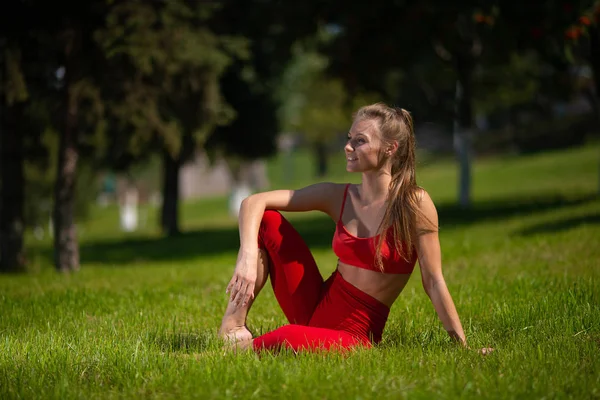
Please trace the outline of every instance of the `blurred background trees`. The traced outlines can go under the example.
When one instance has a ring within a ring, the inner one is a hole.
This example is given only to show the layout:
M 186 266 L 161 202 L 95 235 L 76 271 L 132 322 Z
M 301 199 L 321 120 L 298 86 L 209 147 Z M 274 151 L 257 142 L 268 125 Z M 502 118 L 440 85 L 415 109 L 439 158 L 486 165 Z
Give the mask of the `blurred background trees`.
M 317 51 L 317 46 L 328 40 L 325 36 L 333 36 L 325 31 L 312 40 L 298 41 L 293 48 L 293 55 L 288 67 L 282 77 L 278 90 L 278 96 L 280 103 L 279 116 L 283 123 L 282 129 L 286 132 L 297 132 L 311 149 L 314 159 L 315 168 L 314 172 L 316 179 L 325 176 L 327 172 L 328 159 L 331 145 L 348 129 L 348 118 L 352 111 L 348 109 L 347 99 L 348 95 L 341 80 L 327 75 L 328 58 Z
M 109 188 L 118 203 L 128 189 L 141 190 L 136 176 L 141 169 L 152 175 L 145 192 L 127 198 L 159 199 L 158 225 L 166 236 L 181 232 L 179 219 L 184 167 L 205 159 L 207 166 L 226 165 L 233 187 L 260 188 L 246 173 L 256 161 L 275 155 L 282 132 L 313 153 L 315 178 L 326 175 L 330 153 L 340 154 L 353 111 L 365 104 L 382 101 L 408 109 L 415 117 L 418 143 L 424 151 L 455 154 L 460 167 L 456 203 L 468 208 L 471 201 L 471 162 L 475 155 L 503 152 L 527 152 L 579 144 L 598 128 L 600 67 L 599 4 L 591 1 L 534 1 L 529 3 L 431 0 L 426 2 L 388 1 L 367 5 L 336 0 L 295 2 L 270 0 L 239 2 L 231 0 L 204 2 L 181 0 L 147 2 L 97 0 L 79 3 L 31 1 L 19 1 L 0 15 L 0 269 L 4 271 L 25 270 L 24 232 L 49 226 L 54 239 L 55 267 L 62 272 L 80 268 L 76 225 L 103 189 Z
M 132 153 L 134 159 L 149 152 L 158 152 L 162 158 L 162 204 L 160 222 L 163 231 L 170 236 L 179 233 L 179 173 L 182 166 L 194 156 L 196 148 L 202 145 L 212 130 L 231 121 L 234 111 L 222 96 L 219 83 L 221 76 L 236 58 L 248 58 L 247 39 L 233 35 L 218 35 L 210 29 L 209 21 L 217 6 L 211 3 L 180 0 L 150 3 L 131 1 L 122 2 L 112 7 L 105 26 L 97 31 L 96 37 L 102 46 L 111 70 L 117 71 L 104 83 L 109 90 L 115 86 L 116 91 L 108 95 L 115 98 L 110 111 L 122 134 L 130 135 L 121 152 Z

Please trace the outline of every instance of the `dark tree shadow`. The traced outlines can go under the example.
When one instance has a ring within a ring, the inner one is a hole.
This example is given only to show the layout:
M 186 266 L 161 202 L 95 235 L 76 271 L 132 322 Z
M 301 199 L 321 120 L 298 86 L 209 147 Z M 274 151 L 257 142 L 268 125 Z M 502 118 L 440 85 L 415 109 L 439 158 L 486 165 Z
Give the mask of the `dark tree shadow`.
M 554 233 L 563 231 L 578 227 L 578 226 L 588 224 L 600 224 L 600 213 L 592 213 L 587 215 L 576 217 L 568 218 L 556 221 L 534 225 L 526 228 L 517 232 L 518 235 L 525 236 L 547 233 Z
M 118 266 L 118 264 L 151 262 L 180 261 L 195 258 L 201 255 L 212 255 L 232 251 L 239 246 L 239 235 L 236 227 L 228 228 L 211 228 L 186 232 L 172 237 L 145 238 L 105 239 L 92 242 L 85 242 L 80 245 L 80 258 L 82 263 L 98 263 Z M 54 250 L 50 247 L 44 247 L 37 250 L 39 256 L 51 262 Z
M 442 204 L 437 206 L 439 216 L 440 226 L 448 228 L 472 224 L 484 221 L 490 221 L 501 220 L 522 215 L 527 215 L 544 212 L 553 209 L 558 209 L 576 206 L 598 200 L 598 196 L 594 194 L 575 196 L 567 196 L 556 194 L 549 195 L 498 199 L 491 201 L 484 201 L 473 204 L 471 208 L 465 209 L 456 204 Z
M 189 260 L 203 256 L 219 255 L 227 252 L 235 253 L 239 247 L 239 234 L 236 226 L 221 228 L 209 228 L 185 232 L 175 237 L 103 240 L 90 243 L 83 243 L 80 248 L 82 262 L 115 265 L 137 262 L 157 262 Z M 477 202 L 468 209 L 464 209 L 455 204 L 445 203 L 437 205 L 441 229 L 447 230 L 484 221 L 493 221 L 521 215 L 528 215 L 549 210 L 575 206 L 596 200 L 596 194 L 576 197 L 568 197 L 557 195 L 550 195 L 525 198 L 507 198 L 499 200 Z M 335 222 L 325 215 L 318 215 L 299 218 L 290 217 L 292 213 L 285 213 L 311 249 L 331 248 L 332 237 L 335 227 Z M 535 229 L 561 229 L 580 222 L 574 220 L 549 227 Z M 42 248 L 38 253 L 43 257 L 52 260 L 52 248 Z M 597 222 L 598 214 L 587 217 L 585 222 L 589 222 L 589 218 Z

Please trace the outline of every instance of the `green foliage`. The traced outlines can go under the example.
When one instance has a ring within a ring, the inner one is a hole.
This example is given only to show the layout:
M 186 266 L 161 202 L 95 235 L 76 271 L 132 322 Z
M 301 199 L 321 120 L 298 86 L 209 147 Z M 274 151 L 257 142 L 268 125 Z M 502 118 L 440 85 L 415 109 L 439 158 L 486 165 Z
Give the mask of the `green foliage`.
M 454 99 L 459 55 L 471 57 L 476 61 L 473 104 L 478 111 L 488 113 L 500 111 L 514 104 L 532 101 L 536 91 L 551 99 L 566 99 L 575 92 L 567 71 L 570 65 L 582 65 L 588 46 L 586 36 L 594 15 L 594 1 L 579 1 L 561 2 L 536 0 L 526 5 L 512 1 L 486 2 L 482 1 L 454 2 L 438 1 L 422 2 L 384 2 L 365 6 L 361 3 L 351 4 L 333 1 L 330 6 L 337 11 L 328 16 L 328 21 L 338 27 L 338 34 L 321 50 L 332 59 L 327 68 L 328 75 L 342 78 L 347 91 L 366 90 L 378 93 L 383 101 L 399 104 L 412 111 L 418 121 L 431 121 L 450 127 L 454 116 Z
M 79 163 L 81 167 L 78 173 L 83 184 L 78 186 L 76 199 L 75 216 L 78 220 L 84 219 L 95 194 L 92 185 L 95 173 L 90 163 L 102 152 L 106 136 L 105 105 L 96 81 L 97 75 L 102 68 L 102 63 L 98 62 L 98 47 L 89 42 L 87 34 L 97 28 L 106 9 L 102 0 L 74 7 L 59 1 L 48 8 L 44 2 L 20 2 L 11 21 L 3 20 L 0 41 L 8 43 L 7 52 L 8 89 L 12 92 L 11 97 L 23 101 L 23 116 L 19 121 L 15 133 L 23 138 L 23 150 L 25 157 L 24 174 L 25 200 L 24 209 L 26 226 L 33 226 L 47 223 L 51 212 L 55 191 L 54 184 L 57 173 L 59 135 L 63 134 L 67 111 L 66 96 L 67 85 L 76 109 Z M 66 83 L 65 68 L 66 62 L 65 53 L 69 37 L 76 37 L 81 40 L 83 51 L 77 55 L 76 68 L 68 71 L 70 82 Z M 75 20 L 81 22 L 85 27 L 70 25 Z
M 58 133 L 51 128 L 47 128 L 39 138 L 40 142 L 38 145 L 43 149 L 43 155 L 26 161 L 24 166 L 25 184 L 25 194 L 24 216 L 27 227 L 46 226 L 51 215 L 55 187 L 54 186 L 58 154 Z M 79 224 L 83 223 L 89 218 L 90 210 L 94 205 L 98 191 L 96 183 L 97 173 L 89 159 L 82 158 L 79 162 L 76 181 L 75 217 Z
M 130 136 L 122 151 L 140 155 L 149 147 L 157 143 L 177 159 L 183 149 L 187 154 L 193 153 L 193 148 L 182 149 L 185 139 L 201 145 L 211 130 L 218 125 L 228 123 L 234 115 L 234 110 L 224 102 L 219 87 L 219 77 L 235 58 L 248 58 L 247 41 L 243 38 L 225 35 L 217 35 L 208 28 L 208 19 L 214 10 L 215 4 L 180 0 L 152 4 L 133 1 L 127 1 L 115 5 L 107 17 L 106 28 L 96 32 L 96 39 L 104 50 L 112 68 L 128 71 L 112 84 L 114 93 L 110 93 L 112 113 L 116 119 L 119 130 Z
M 24 172 L 26 184 L 25 189 L 25 221 L 28 226 L 34 226 L 42 224 L 47 224 L 51 214 L 54 190 L 54 182 L 56 173 L 58 142 L 58 135 L 53 129 L 46 129 L 40 138 L 40 144 L 44 150 L 44 157 L 39 157 L 33 160 L 26 161 Z
M 477 112 L 484 114 L 491 113 L 499 109 L 508 109 L 513 106 L 532 102 L 540 90 L 542 74 L 541 63 L 537 54 L 532 52 L 525 54 L 514 53 L 510 55 L 510 60 L 507 64 L 491 65 L 482 68 L 476 76 L 478 90 L 475 92 L 474 107 Z
M 0 49 L 4 53 L 0 55 L 0 57 L 5 65 L 2 65 L 3 70 L 1 75 L 2 79 L 0 82 L 0 94 L 5 97 L 6 104 L 10 106 L 17 102 L 22 102 L 26 100 L 29 95 L 23 72 L 21 66 L 21 50 L 10 43 L 8 47 Z
M 284 73 L 277 90 L 277 95 L 281 105 L 279 109 L 279 118 L 285 131 L 292 132 L 300 132 L 308 143 L 315 144 L 329 144 L 334 137 L 339 137 L 341 133 L 347 130 L 351 122 L 352 113 L 361 106 L 381 100 L 375 93 L 357 92 L 352 93 L 348 92 L 342 79 L 328 76 L 327 71 L 330 61 L 328 57 L 316 50 L 319 43 L 332 41 L 334 35 L 321 31 L 316 38 L 296 43 L 293 48 L 293 56 Z
M 339 136 L 350 124 L 350 115 L 347 111 L 346 106 L 347 97 L 342 82 L 338 80 L 320 78 L 316 79 L 309 83 L 305 99 L 305 105 L 300 115 L 296 127 L 298 131 L 303 132 L 305 138 L 312 143 L 328 143 L 332 137 Z
M 300 122 L 302 111 L 311 105 L 307 98 L 310 94 L 309 88 L 313 86 L 316 79 L 325 79 L 322 75 L 328 63 L 327 58 L 323 55 L 314 51 L 307 51 L 300 43 L 296 43 L 293 48 L 293 56 L 283 74 L 277 89 L 277 97 L 281 105 L 279 108 L 279 117 L 284 131 L 293 131 L 297 130 Z
M 285 2 L 267 0 L 259 2 L 247 2 L 225 1 L 212 20 L 212 27 L 221 34 L 226 33 L 246 38 L 249 44 L 250 57 L 235 62 L 221 78 L 221 90 L 225 99 L 236 111 L 235 117 L 229 124 L 216 127 L 206 143 L 206 148 L 213 160 L 216 154 L 225 156 L 231 169 L 236 171 L 244 160 L 273 156 L 276 149 L 276 138 L 282 129 L 286 131 L 286 119 L 279 117 L 279 104 L 286 106 L 286 95 L 294 97 L 296 88 L 287 87 L 288 92 L 283 96 L 278 97 L 278 92 L 282 93 L 281 82 L 286 72 L 286 68 L 294 55 L 294 43 L 311 39 L 317 28 L 317 20 L 313 17 L 318 7 L 316 2 Z
M 236 114 L 232 121 L 226 125 L 219 126 L 214 129 L 205 144 L 206 151 L 212 161 L 216 160 L 217 154 L 227 159 L 231 169 L 235 169 L 233 164 L 239 163 L 243 160 L 256 159 L 271 156 L 276 152 L 275 138 L 279 132 L 279 126 L 276 116 L 276 106 L 271 94 L 264 86 L 257 77 L 244 78 L 245 72 L 249 70 L 238 64 L 225 73 L 220 82 L 222 93 L 227 102 L 236 110 Z

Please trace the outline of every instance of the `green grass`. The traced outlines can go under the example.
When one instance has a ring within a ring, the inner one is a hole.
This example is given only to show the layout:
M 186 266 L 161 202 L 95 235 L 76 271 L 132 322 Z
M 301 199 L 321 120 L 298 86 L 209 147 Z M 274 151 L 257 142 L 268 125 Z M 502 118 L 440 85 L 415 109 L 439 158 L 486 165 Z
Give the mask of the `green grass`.
M 473 208 L 467 211 L 455 206 L 457 166 L 450 161 L 429 161 L 419 166 L 419 179 L 438 205 L 445 276 L 472 348 L 491 346 L 497 350 L 486 358 L 451 344 L 420 284 L 418 269 L 392 309 L 382 343 L 378 347 L 347 356 L 315 354 L 264 356 L 223 354 L 215 335 L 226 301 L 224 290 L 232 271 L 238 244 L 236 221 L 228 216 L 225 198 L 211 199 L 185 204 L 182 211 L 183 236 L 163 240 L 154 227 L 156 209 L 145 207 L 149 220 L 144 230 L 130 235 L 116 231 L 117 209 L 94 209 L 90 220 L 81 225 L 82 270 L 75 275 L 61 276 L 52 271 L 49 243 L 28 238 L 31 274 L 0 277 L 0 398 L 306 398 L 360 399 L 377 398 L 600 398 L 600 200 L 597 196 L 599 152 L 596 145 L 524 157 L 503 157 L 478 161 L 474 169 Z M 314 213 L 289 215 L 310 245 L 325 276 L 333 270 L 336 260 L 329 247 L 334 223 Z M 259 334 L 286 323 L 268 286 L 257 300 L 249 318 L 250 328 Z M 273 187 L 296 187 L 311 181 L 306 155 L 297 155 L 294 180 L 284 183 L 280 158 L 273 160 L 270 169 Z M 333 161 L 334 181 L 357 180 L 343 172 L 342 158 Z

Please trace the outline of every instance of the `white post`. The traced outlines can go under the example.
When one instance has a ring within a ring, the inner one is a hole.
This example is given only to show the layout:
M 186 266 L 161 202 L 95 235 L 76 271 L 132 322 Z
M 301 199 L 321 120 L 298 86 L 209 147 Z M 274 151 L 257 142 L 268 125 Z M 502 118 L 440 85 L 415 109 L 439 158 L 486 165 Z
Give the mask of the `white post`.
M 238 217 L 242 201 L 252 193 L 251 189 L 245 182 L 241 181 L 242 182 L 234 182 L 233 184 L 232 191 L 229 198 L 229 209 L 230 215 L 234 217 Z
M 138 211 L 137 207 L 138 203 L 138 191 L 136 187 L 130 186 L 125 189 L 124 197 L 123 202 L 120 208 L 120 215 L 121 229 L 127 232 L 131 232 L 136 230 L 138 225 Z

